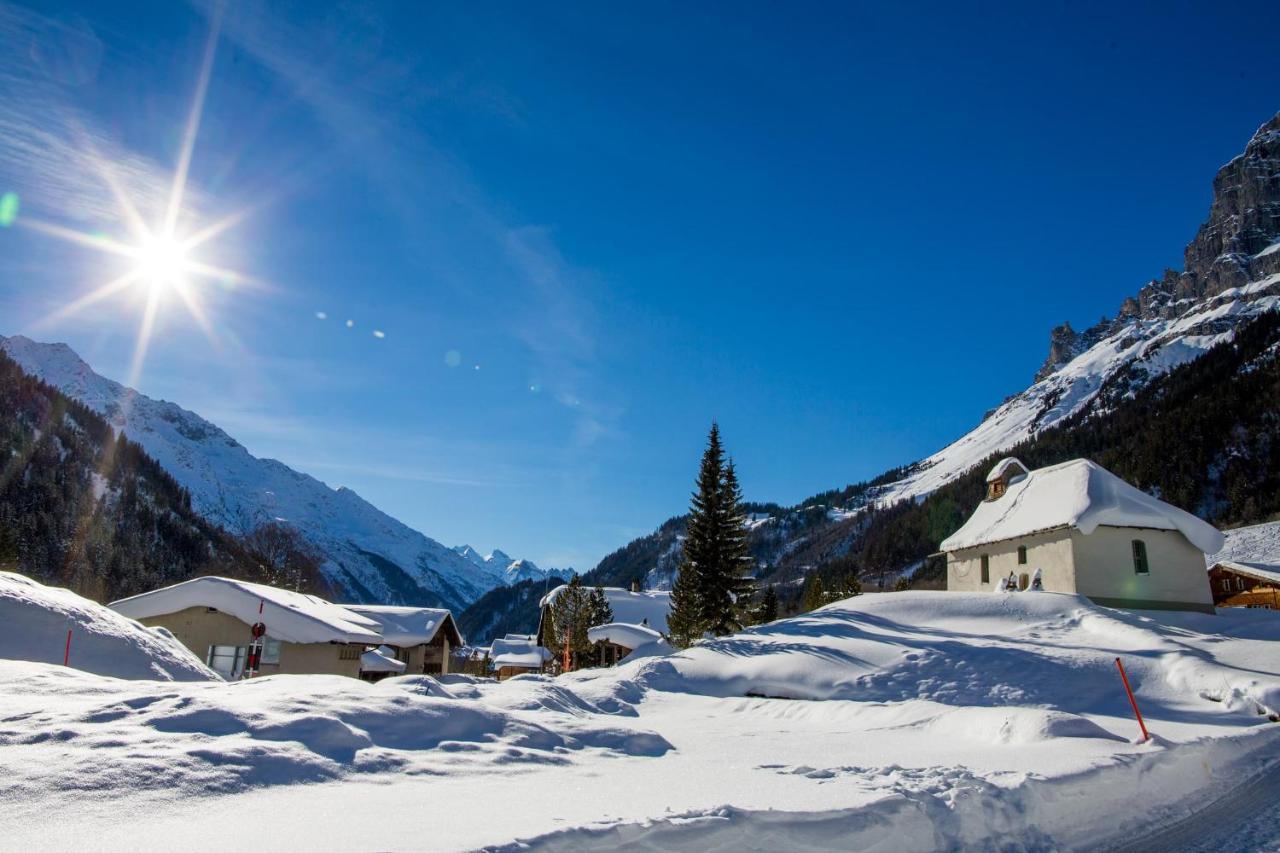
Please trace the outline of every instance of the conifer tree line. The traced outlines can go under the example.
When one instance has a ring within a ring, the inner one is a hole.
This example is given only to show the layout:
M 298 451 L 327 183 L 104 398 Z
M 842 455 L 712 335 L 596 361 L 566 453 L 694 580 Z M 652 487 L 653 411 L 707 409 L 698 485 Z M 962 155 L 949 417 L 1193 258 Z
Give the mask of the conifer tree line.
M 601 585 L 588 590 L 584 587 L 580 576 L 575 573 L 567 584 L 557 593 L 550 606 L 550 617 L 543 625 L 543 644 L 560 660 L 567 642 L 570 654 L 570 670 L 601 665 L 601 651 L 590 642 L 587 632 L 590 628 L 613 622 L 612 608 Z
M 668 638 L 675 646 L 686 647 L 705 635 L 720 636 L 735 632 L 757 618 L 751 608 L 754 586 L 750 573 L 753 564 L 749 551 L 749 536 L 742 507 L 742 494 L 733 461 L 726 459 L 718 425 L 712 422 L 692 497 L 680 569 L 672 588 L 671 609 L 668 619 Z

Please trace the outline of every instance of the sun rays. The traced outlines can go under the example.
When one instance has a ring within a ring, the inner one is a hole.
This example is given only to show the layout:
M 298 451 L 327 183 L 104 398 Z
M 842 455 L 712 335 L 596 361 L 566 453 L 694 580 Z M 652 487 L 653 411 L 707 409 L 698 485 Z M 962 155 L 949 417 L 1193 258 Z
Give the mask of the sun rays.
M 239 284 L 251 281 L 244 275 L 203 259 L 212 241 L 245 219 L 247 208 L 210 223 L 198 223 L 187 202 L 189 177 L 204 111 L 220 30 L 220 14 L 214 13 L 175 166 L 162 211 L 155 222 L 149 223 L 128 191 L 116 177 L 114 166 L 89 145 L 86 154 L 117 205 L 120 225 L 128 236 L 120 238 L 82 231 L 25 215 L 18 220 L 19 225 L 60 240 L 120 259 L 125 271 L 55 310 L 39 324 L 51 325 L 129 291 L 142 295 L 142 307 L 128 382 L 131 387 L 138 383 L 161 311 L 171 302 L 179 303 L 213 346 L 220 345 L 202 293 L 210 283 Z

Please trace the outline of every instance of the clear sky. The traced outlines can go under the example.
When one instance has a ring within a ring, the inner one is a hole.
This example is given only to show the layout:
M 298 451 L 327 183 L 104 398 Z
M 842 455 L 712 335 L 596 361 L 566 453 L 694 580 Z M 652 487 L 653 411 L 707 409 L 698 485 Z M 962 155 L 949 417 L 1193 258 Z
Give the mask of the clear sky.
M 1280 105 L 1280 5 L 1016 3 L 965 8 L 949 3 L 351 3 L 233 4 L 220 16 L 210 4 L 93 2 L 0 7 L 0 191 L 20 195 L 19 221 L 0 231 L 0 333 L 67 341 L 100 372 L 202 413 L 251 449 L 360 494 L 436 539 L 581 568 L 685 508 L 708 422 L 718 417 L 750 499 L 788 503 L 927 455 L 972 427 L 986 410 L 1027 385 L 1046 354 L 1049 327 L 1068 319 L 1082 329 L 1170 266 L 1207 212 L 1213 174 Z M 162 220 L 207 56 L 207 88 L 176 231 L 185 236 L 234 214 L 234 223 L 191 254 L 238 276 L 191 279 L 210 326 L 205 330 L 172 293 L 160 301 L 145 363 L 134 359 L 148 288 L 132 285 L 69 316 L 57 312 L 119 273 L 119 258 L 24 226 L 35 221 L 130 241 L 130 225 L 103 177 L 111 174 L 151 228 Z

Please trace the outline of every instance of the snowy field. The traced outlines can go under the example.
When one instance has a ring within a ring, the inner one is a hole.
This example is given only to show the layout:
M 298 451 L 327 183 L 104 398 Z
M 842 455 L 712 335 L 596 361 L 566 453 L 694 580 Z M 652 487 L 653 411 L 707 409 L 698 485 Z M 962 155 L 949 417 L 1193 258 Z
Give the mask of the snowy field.
M 1151 833 L 1180 831 L 1178 845 L 1209 844 L 1211 828 L 1176 821 L 1226 795 L 1274 788 L 1280 761 L 1280 642 L 1280 614 L 1236 609 L 1218 615 L 1130 613 L 1099 608 L 1078 597 L 1056 593 L 982 594 L 910 592 L 860 597 L 675 655 L 552 679 L 526 675 L 499 685 L 462 678 L 396 677 L 374 685 L 336 677 L 275 676 L 248 682 L 123 680 L 37 662 L 0 660 L 0 834 L 9 850 L 231 849 L 263 844 L 313 850 L 607 849 L 1093 849 L 1142 841 L 1169 849 Z M 1154 739 L 1142 744 L 1113 661 L 1123 658 Z M 1211 849 L 1275 847 L 1271 821 Z

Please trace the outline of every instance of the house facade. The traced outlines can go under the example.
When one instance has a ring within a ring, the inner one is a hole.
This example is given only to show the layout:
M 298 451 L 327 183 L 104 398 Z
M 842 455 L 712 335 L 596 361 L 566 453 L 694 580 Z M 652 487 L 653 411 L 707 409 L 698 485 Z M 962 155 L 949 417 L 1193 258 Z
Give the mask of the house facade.
M 1217 562 L 1209 570 L 1209 581 L 1215 605 L 1219 607 L 1253 607 L 1280 610 L 1280 564 L 1229 560 Z
M 239 580 L 217 577 L 203 577 L 110 603 L 110 608 L 149 627 L 164 627 L 205 663 L 229 681 L 244 676 L 254 623 L 266 626 L 259 674 L 331 674 L 358 677 L 361 670 L 361 657 L 366 648 L 383 643 L 377 623 L 316 597 Z
M 1015 458 L 1001 461 L 988 475 L 986 497 L 963 527 L 941 544 L 947 555 L 947 589 L 961 591 L 993 591 L 1011 579 L 1017 589 L 1027 590 L 1038 579 L 1043 590 L 1082 594 L 1102 605 L 1143 609 L 1174 609 L 1213 612 L 1213 599 L 1205 572 L 1204 555 L 1222 548 L 1222 534 L 1205 521 L 1142 492 L 1089 460 L 1077 460 L 1032 471 Z
M 377 622 L 383 645 L 391 649 L 396 660 L 405 664 L 404 674 L 449 674 L 453 650 L 465 645 L 464 640 L 450 611 L 446 609 L 373 605 L 342 605 L 346 609 L 359 616 Z

